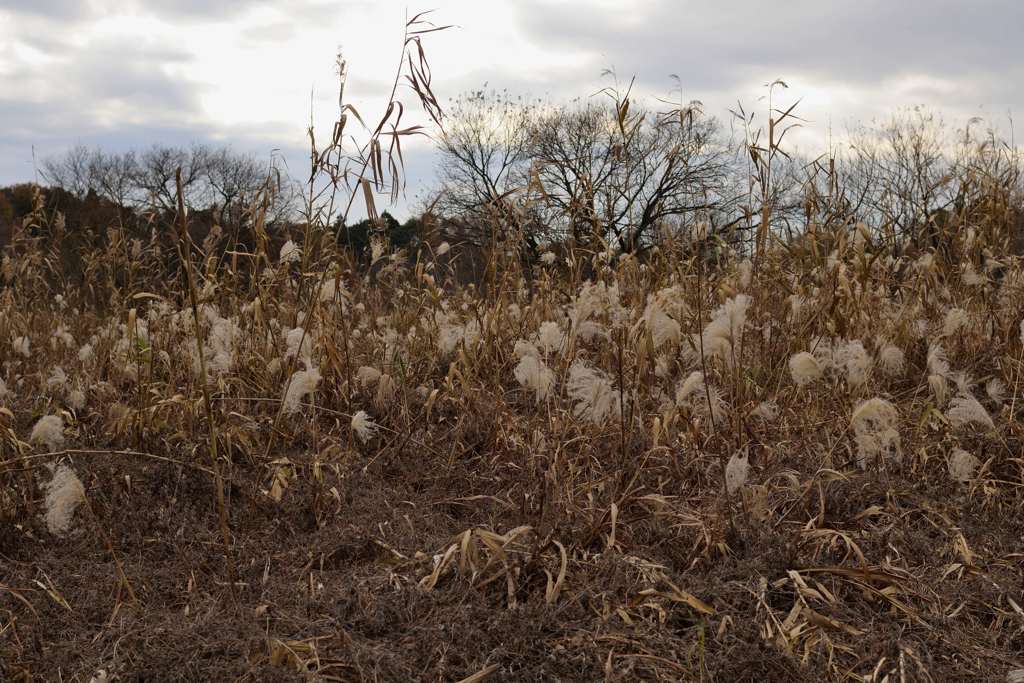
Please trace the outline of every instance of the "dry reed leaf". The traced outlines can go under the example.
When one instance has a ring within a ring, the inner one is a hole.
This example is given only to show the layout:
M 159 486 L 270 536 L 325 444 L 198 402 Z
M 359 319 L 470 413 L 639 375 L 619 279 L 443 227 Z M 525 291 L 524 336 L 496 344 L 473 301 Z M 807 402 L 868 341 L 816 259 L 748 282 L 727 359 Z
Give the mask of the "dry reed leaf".
M 681 589 L 673 583 L 666 581 L 671 590 L 667 591 L 661 591 L 654 589 L 645 589 L 640 591 L 638 595 L 647 596 L 654 595 L 687 605 L 699 613 L 709 616 L 715 614 L 714 608 L 690 593 Z
M 453 544 L 447 548 L 443 555 L 434 557 L 434 567 L 432 572 L 421 580 L 418 585 L 420 589 L 426 592 L 432 591 L 436 585 L 440 577 L 451 562 L 452 558 L 459 548 L 459 544 Z
M 560 592 L 566 576 L 568 561 L 567 553 L 564 546 L 558 541 L 553 541 L 559 550 L 560 558 L 560 568 L 558 574 L 557 579 L 553 581 L 550 573 L 545 569 L 548 581 L 545 593 L 545 602 L 548 604 L 553 604 L 557 602 Z
M 492 664 L 477 672 L 465 678 L 461 679 L 458 683 L 477 683 L 486 679 L 495 671 L 500 667 L 496 664 Z
M 308 671 L 309 662 L 316 658 L 316 648 L 313 640 L 286 640 L 272 639 L 268 641 L 269 666 L 290 669 L 300 673 Z

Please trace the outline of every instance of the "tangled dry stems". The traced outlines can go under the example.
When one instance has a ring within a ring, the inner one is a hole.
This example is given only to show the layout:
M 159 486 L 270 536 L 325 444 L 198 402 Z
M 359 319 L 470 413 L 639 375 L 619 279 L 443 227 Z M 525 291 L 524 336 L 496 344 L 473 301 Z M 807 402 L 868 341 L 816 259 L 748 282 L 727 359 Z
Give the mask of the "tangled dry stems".
M 130 241 L 122 226 L 111 226 L 106 246 L 81 253 L 83 280 L 61 271 L 59 236 L 40 190 L 36 210 L 4 252 L 0 329 L 0 668 L 7 679 L 165 676 L 250 679 L 425 679 L 896 680 L 1002 679 L 1022 665 L 1024 435 L 1019 420 L 1024 354 L 1024 261 L 1010 250 L 1012 222 L 999 202 L 966 207 L 942 228 L 941 248 L 917 252 L 842 215 L 787 242 L 761 229 L 753 246 L 699 231 L 631 255 L 571 246 L 533 258 L 504 211 L 495 215 L 485 277 L 470 284 L 456 274 L 470 247 L 425 238 L 421 248 L 400 252 L 376 235 L 367 257 L 341 248 L 311 209 L 303 235 L 274 248 L 254 208 L 254 253 L 221 250 L 215 239 L 194 245 L 179 209 L 179 240 Z M 363 152 L 357 188 L 384 187 L 380 146 L 390 109 Z M 331 145 L 314 156 L 335 191 L 343 180 L 342 152 Z M 420 61 L 414 83 L 429 106 L 429 72 Z
M 202 582 L 205 605 L 258 614 L 266 645 L 241 657 L 253 667 L 365 676 L 392 670 L 359 644 L 324 636 L 324 620 L 346 629 L 352 624 L 329 614 L 338 592 L 364 587 L 479 615 L 485 607 L 519 623 L 547 623 L 535 650 L 485 652 L 468 646 L 461 663 L 430 665 L 466 677 L 493 665 L 510 675 L 556 674 L 587 677 L 606 670 L 670 678 L 763 673 L 841 678 L 910 668 L 923 676 L 975 676 L 1014 665 L 1020 639 L 1021 426 L 1013 414 L 1020 397 L 1024 271 L 1019 257 L 998 257 L 998 226 L 981 224 L 955 238 L 952 261 L 902 259 L 836 231 L 832 253 L 817 259 L 805 244 L 767 250 L 753 283 L 742 255 L 709 255 L 690 244 L 663 243 L 645 260 L 576 253 L 592 274 L 554 262 L 528 281 L 519 259 L 503 248 L 500 277 L 491 287 L 463 286 L 443 275 L 459 248 L 441 257 L 384 255 L 387 267 L 368 273 L 327 243 L 302 267 L 288 253 L 247 283 L 227 271 L 205 270 L 197 287 L 198 325 L 181 291 L 142 278 L 160 257 L 145 250 L 134 264 L 138 291 L 121 291 L 118 305 L 101 314 L 65 290 L 59 303 L 32 307 L 32 271 L 25 268 L 3 292 L 4 368 L 4 599 L 6 667 L 52 670 L 27 644 L 68 619 L 100 640 L 78 659 L 65 652 L 61 670 L 132 670 L 133 664 L 115 654 L 116 633 L 153 627 L 150 610 L 167 608 L 166 585 L 145 557 L 146 538 L 174 547 L 184 530 L 216 556 L 215 488 L 205 442 L 212 416 L 240 591 L 233 604 L 224 567 L 212 564 L 181 585 L 187 566 L 161 568 L 188 595 Z M 45 529 L 53 486 L 45 462 L 78 474 L 98 519 L 78 514 L 67 540 L 59 541 Z M 92 598 L 54 571 L 62 556 L 89 563 L 90 577 L 111 587 Z M 296 622 L 295 598 L 259 579 L 265 559 L 280 583 L 305 586 L 305 621 Z M 128 582 L 103 568 L 111 558 L 94 525 L 107 525 Z M 164 533 L 118 511 L 159 506 Z M 117 621 L 78 622 L 84 600 L 117 613 Z M 551 661 L 541 653 L 561 648 L 592 653 L 580 660 Z M 330 297 L 303 298 L 321 278 L 334 284 Z M 964 261 L 985 275 L 981 284 L 963 281 Z M 740 644 L 760 651 L 758 661 L 734 659 Z M 285 391 L 288 357 L 303 365 Z M 9 255 L 43 264 L 45 252 Z M 122 585 L 133 585 L 139 602 L 127 604 Z M 276 445 L 268 457 L 263 447 L 276 424 Z M 212 413 L 202 408 L 203 369 Z M 295 331 L 312 305 L 311 328 Z M 295 536 L 273 540 L 283 525 Z

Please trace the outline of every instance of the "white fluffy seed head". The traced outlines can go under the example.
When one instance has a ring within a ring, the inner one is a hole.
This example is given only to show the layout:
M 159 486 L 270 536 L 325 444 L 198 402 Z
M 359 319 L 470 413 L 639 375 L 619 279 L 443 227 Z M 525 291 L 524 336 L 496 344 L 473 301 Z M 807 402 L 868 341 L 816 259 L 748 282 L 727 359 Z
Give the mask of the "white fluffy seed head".
M 576 327 L 577 336 L 585 342 L 590 342 L 596 339 L 603 339 L 608 340 L 609 336 L 607 331 L 603 325 L 595 321 L 589 320 L 581 323 Z
M 779 408 L 776 402 L 772 401 L 766 401 L 761 403 L 751 412 L 751 416 L 764 420 L 766 422 L 773 422 L 777 420 L 779 415 Z
M 737 452 L 731 456 L 726 466 L 725 473 L 726 487 L 729 495 L 733 495 L 737 491 L 746 483 L 749 472 L 749 460 L 746 452 Z
M 934 343 L 929 346 L 927 358 L 927 366 L 930 374 L 935 375 L 947 376 L 950 372 L 950 365 L 948 357 L 943 347 L 938 344 Z
M 285 334 L 286 348 L 285 359 L 297 356 L 301 359 L 306 360 L 310 359 L 313 344 L 312 335 L 308 333 L 300 326 L 290 330 Z
M 682 406 L 704 392 L 705 388 L 704 375 L 699 371 L 693 371 L 678 385 L 676 393 L 676 405 Z
M 898 347 L 891 344 L 887 344 L 880 350 L 878 358 L 878 365 L 883 374 L 889 377 L 898 377 L 903 373 L 905 366 L 905 359 L 904 352 Z
M 53 391 L 64 387 L 67 382 L 67 375 L 61 366 L 56 366 L 51 372 L 46 384 L 48 390 Z
M 85 488 L 73 470 L 68 466 L 61 464 L 54 470 L 52 479 L 46 484 L 45 509 L 45 521 L 50 532 L 58 536 L 64 535 L 70 528 L 74 513 L 79 505 L 85 498 Z
M 547 354 L 557 353 L 563 349 L 565 338 L 557 322 L 547 321 L 540 325 L 537 339 L 539 347 Z
M 61 416 L 57 415 L 49 415 L 43 417 L 35 424 L 30 435 L 30 442 L 35 444 L 44 445 L 51 451 L 56 451 L 61 449 L 64 445 L 63 424 L 63 420 Z
M 900 435 L 896 429 L 898 416 L 895 406 L 885 399 L 877 397 L 859 403 L 851 417 L 851 426 L 854 432 L 857 449 L 857 458 L 859 466 L 864 470 L 874 459 L 898 459 L 900 455 Z
M 949 387 L 945 376 L 938 374 L 931 374 L 928 378 L 928 383 L 936 402 L 937 406 L 941 407 L 945 405 L 949 397 Z
M 567 389 L 569 397 L 575 402 L 573 413 L 578 417 L 583 417 L 600 426 L 620 412 L 619 396 L 608 377 L 602 371 L 587 367 L 582 361 L 576 360 L 571 367 Z
M 742 290 L 747 290 L 751 286 L 753 271 L 753 266 L 751 260 L 748 258 L 739 263 L 737 269 L 739 276 L 739 285 Z
M 283 411 L 288 414 L 297 412 L 303 399 L 315 391 L 321 379 L 321 374 L 318 368 L 312 367 L 306 370 L 300 370 L 293 373 L 284 400 Z
M 896 409 L 890 402 L 878 396 L 860 403 L 853 412 L 851 419 L 851 424 L 855 430 L 875 430 L 895 426 L 898 416 Z
M 861 386 L 866 383 L 871 369 L 871 359 L 860 340 L 852 340 L 837 349 L 835 353 L 836 363 L 845 369 L 847 381 L 850 386 Z
M 964 267 L 962 277 L 963 281 L 966 285 L 973 286 L 984 284 L 988 281 L 984 274 L 978 273 L 971 262 L 967 262 Z
M 281 248 L 279 255 L 279 263 L 284 264 L 296 263 L 301 260 L 302 256 L 301 248 L 291 240 L 287 240 Z
M 954 448 L 949 457 L 948 462 L 948 470 L 951 477 L 956 481 L 960 483 L 969 483 L 974 477 L 976 471 L 981 464 L 980 460 L 973 455 L 959 448 Z
M 68 348 L 72 348 L 75 343 L 73 336 L 68 331 L 64 325 L 60 324 L 54 332 L 53 336 L 51 338 L 51 346 L 55 349 L 61 344 Z
M 375 368 L 368 366 L 362 366 L 358 368 L 356 375 L 358 382 L 364 387 L 372 387 L 378 382 L 381 377 L 382 373 Z
M 527 356 L 531 356 L 539 358 L 540 353 L 536 345 L 526 340 L 520 339 L 515 342 L 514 347 L 514 354 L 519 360 Z
M 378 430 L 378 426 L 364 410 L 359 410 L 352 416 L 351 423 L 352 430 L 362 443 L 367 443 L 374 438 Z
M 439 333 L 438 346 L 445 355 L 453 353 L 460 344 L 464 344 L 467 348 L 471 347 L 479 337 L 480 329 L 477 320 L 471 320 L 463 325 L 443 322 L 439 325 Z
M 967 312 L 963 309 L 959 308 L 951 308 L 946 314 L 943 323 L 943 327 L 941 335 L 944 337 L 953 335 L 961 329 L 968 323 L 969 319 Z
M 795 319 L 800 313 L 806 302 L 805 298 L 801 294 L 793 293 L 787 299 L 789 304 L 791 317 Z
M 747 312 L 752 300 L 747 294 L 740 294 L 735 297 L 729 299 L 717 310 L 703 332 L 701 341 L 704 355 L 712 357 L 718 356 L 728 364 L 732 362 L 732 351 L 734 342 L 739 338 L 745 324 Z
M 989 398 L 998 406 L 1002 406 L 1006 399 L 1006 394 L 1007 388 L 1004 382 L 998 378 L 991 378 L 986 384 L 986 392 Z
M 668 343 L 678 343 L 681 333 L 681 326 L 677 321 L 670 317 L 659 299 L 653 297 L 647 305 L 643 314 L 642 319 L 650 333 L 654 348 L 657 349 Z
M 541 359 L 531 355 L 524 355 L 514 370 L 515 379 L 525 388 L 532 390 L 535 394 L 536 402 L 541 403 L 549 396 L 555 379 L 554 374 Z
M 26 336 L 21 336 L 13 339 L 12 344 L 14 351 L 24 357 L 27 358 L 31 356 L 30 345 L 30 339 Z
M 823 374 L 821 366 L 815 356 L 808 352 L 800 352 L 792 356 L 789 361 L 789 365 L 790 373 L 794 382 L 798 387 L 802 387 L 822 378 Z
M 385 410 L 393 400 L 397 392 L 397 384 L 394 379 L 390 374 L 384 373 L 379 378 L 374 398 L 374 405 L 380 410 Z
M 77 412 L 81 412 L 86 406 L 86 395 L 81 389 L 75 389 L 69 392 L 67 400 L 68 407 Z
M 705 380 L 703 373 L 695 370 L 677 385 L 675 401 L 676 406 L 689 411 L 693 414 L 712 419 L 716 423 L 721 422 L 726 408 L 726 404 L 717 388 L 708 384 Z
M 946 412 L 946 417 L 954 427 L 965 427 L 973 424 L 990 430 L 995 429 L 993 420 L 985 409 L 971 394 L 960 393 L 952 399 Z

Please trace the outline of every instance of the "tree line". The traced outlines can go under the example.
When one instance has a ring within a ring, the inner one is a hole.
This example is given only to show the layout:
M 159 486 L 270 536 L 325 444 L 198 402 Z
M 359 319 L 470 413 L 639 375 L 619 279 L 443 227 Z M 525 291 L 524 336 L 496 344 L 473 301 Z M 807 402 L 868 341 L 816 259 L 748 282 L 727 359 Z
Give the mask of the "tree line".
M 295 186 L 278 172 L 273 160 L 262 160 L 252 155 L 236 152 L 229 148 L 195 143 L 187 147 L 156 144 L 146 149 L 114 153 L 79 145 L 61 155 L 45 159 L 40 173 L 48 185 L 60 188 L 80 199 L 93 195 L 122 207 L 136 209 L 154 208 L 171 213 L 175 212 L 177 199 L 176 172 L 181 169 L 182 191 L 185 206 L 191 211 L 211 211 L 222 226 L 238 219 L 241 212 L 266 190 L 268 183 L 276 183 L 274 205 L 267 208 L 271 211 L 270 222 L 291 217 L 299 206 Z
M 438 151 L 438 186 L 420 212 L 460 241 L 483 249 L 513 234 L 535 253 L 541 245 L 563 243 L 627 253 L 645 250 L 667 237 L 716 239 L 742 249 L 763 232 L 789 242 L 809 231 L 863 222 L 874 237 L 918 249 L 939 248 L 943 230 L 969 221 L 972 211 L 1002 210 L 1019 250 L 1024 229 L 1024 188 L 1018 149 L 976 119 L 955 130 L 934 114 L 919 108 L 899 112 L 886 122 L 855 128 L 844 146 L 814 158 L 793 150 L 785 137 L 799 122 L 792 109 L 769 108 L 758 116 L 739 108 L 725 121 L 706 114 L 699 102 L 657 100 L 657 106 L 645 106 L 626 89 L 609 88 L 592 97 L 554 104 L 481 89 L 467 92 L 452 103 L 435 138 Z M 47 184 L 83 201 L 92 198 L 140 215 L 151 210 L 171 216 L 176 208 L 176 171 L 181 168 L 183 200 L 190 212 L 205 214 L 209 225 L 238 226 L 250 219 L 254 201 L 270 195 L 263 221 L 288 233 L 305 221 L 301 186 L 278 171 L 274 163 L 224 148 L 198 144 L 185 147 L 155 145 L 145 150 L 116 153 L 80 146 L 44 162 L 41 173 Z M 354 227 L 331 222 L 337 240 L 361 252 L 375 230 L 402 247 L 415 242 L 422 217 L 404 223 L 377 216 Z
M 608 246 L 619 252 L 635 252 L 652 246 L 667 235 L 721 239 L 741 247 L 762 230 L 787 242 L 811 230 L 864 223 L 874 238 L 917 249 L 938 248 L 941 233 L 952 221 L 969 222 L 970 213 L 1001 205 L 1019 248 L 1024 227 L 1024 189 L 1020 154 L 1012 144 L 974 118 L 962 129 L 953 129 L 933 113 L 919 107 L 900 111 L 883 123 L 857 126 L 844 146 L 813 158 L 793 149 L 784 136 L 802 124 L 792 109 L 770 108 L 759 117 L 738 107 L 726 122 L 705 114 L 699 102 L 659 102 L 664 107 L 646 108 L 625 92 L 609 88 L 594 97 L 553 105 L 511 96 L 505 92 L 475 90 L 455 100 L 440 140 L 440 182 L 436 204 L 441 213 L 464 218 L 468 238 L 483 243 L 493 238 L 496 218 L 534 244 L 569 241 L 577 245 Z

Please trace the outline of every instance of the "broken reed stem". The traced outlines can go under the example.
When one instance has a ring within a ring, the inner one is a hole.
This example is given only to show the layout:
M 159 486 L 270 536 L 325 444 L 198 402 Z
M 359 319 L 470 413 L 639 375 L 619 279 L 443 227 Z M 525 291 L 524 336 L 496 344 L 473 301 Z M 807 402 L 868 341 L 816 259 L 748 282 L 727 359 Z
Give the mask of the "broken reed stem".
M 624 468 L 627 461 L 626 446 L 625 392 L 624 391 L 624 370 L 623 349 L 625 342 L 625 330 L 621 327 L 619 331 L 617 349 L 617 367 L 619 391 L 620 435 L 620 456 L 622 465 Z
M 698 250 L 697 292 L 698 298 L 698 338 L 703 380 L 705 387 L 704 391 L 707 401 L 710 421 L 712 426 L 712 433 L 717 435 L 717 428 L 715 423 L 713 407 L 710 393 L 707 389 L 708 373 L 703 338 L 704 338 L 703 307 L 703 260 L 704 256 L 702 243 Z
M 1024 331 L 1022 331 L 1021 338 L 1021 350 L 1018 356 L 1015 372 L 1014 387 L 1013 386 L 1009 419 L 1010 424 L 1014 424 L 1015 408 L 1017 400 L 1022 372 L 1024 369 Z
M 232 598 L 236 598 L 236 572 L 231 547 L 227 510 L 225 499 L 223 479 L 220 473 L 218 450 L 217 430 L 207 380 L 203 334 L 198 309 L 198 298 L 192 268 L 186 217 L 183 196 L 181 169 L 177 168 L 176 173 L 177 205 L 179 233 L 176 243 L 179 258 L 184 269 L 195 328 L 195 336 L 200 368 L 200 381 L 209 429 L 209 453 L 214 480 L 219 521 Z
M 704 346 L 703 299 L 704 244 L 702 240 L 697 252 L 698 266 L 697 272 L 698 282 L 697 290 L 698 300 L 698 338 L 705 397 L 708 405 L 708 416 L 711 423 L 713 436 L 717 436 L 717 428 L 714 417 L 714 407 L 708 385 L 707 363 Z M 723 491 L 727 498 L 731 498 L 728 493 L 726 478 L 727 461 L 724 452 L 719 452 L 719 459 L 722 473 L 721 480 Z M 698 449 L 700 445 L 698 440 Z

